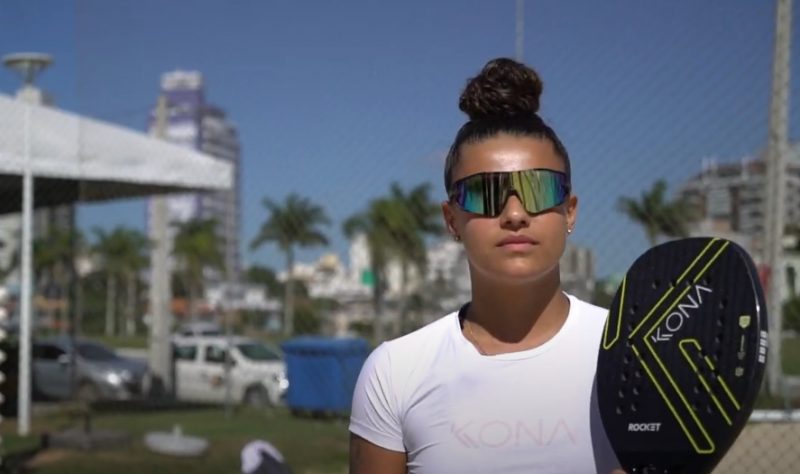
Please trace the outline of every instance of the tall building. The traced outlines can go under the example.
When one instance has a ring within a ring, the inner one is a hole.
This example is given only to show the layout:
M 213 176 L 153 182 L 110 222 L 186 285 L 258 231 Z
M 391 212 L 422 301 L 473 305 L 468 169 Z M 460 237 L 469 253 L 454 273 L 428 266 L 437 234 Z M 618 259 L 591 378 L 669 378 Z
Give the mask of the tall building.
M 767 190 L 766 163 L 762 157 L 744 159 L 739 162 L 717 164 L 715 161 L 705 161 L 701 172 L 685 183 L 680 192 L 691 204 L 698 214 L 697 227 L 705 233 L 732 235 L 740 235 L 746 237 L 753 252 L 760 253 L 763 249 L 766 221 Z M 787 181 L 785 209 L 785 220 L 787 224 L 800 223 L 800 143 L 791 147 L 785 177 Z
M 183 222 L 196 218 L 206 219 L 211 218 L 217 220 L 217 234 L 220 239 L 220 252 L 224 256 L 225 268 L 233 278 L 237 278 L 241 270 L 239 245 L 241 216 L 240 211 L 241 168 L 240 145 L 236 127 L 227 118 L 224 110 L 206 101 L 202 74 L 195 71 L 173 71 L 161 75 L 161 93 L 167 98 L 168 116 L 165 134 L 169 141 L 198 150 L 231 163 L 234 169 L 234 186 L 226 191 L 196 193 L 170 196 L 167 200 L 169 222 Z M 155 109 L 150 116 L 151 130 L 155 123 Z

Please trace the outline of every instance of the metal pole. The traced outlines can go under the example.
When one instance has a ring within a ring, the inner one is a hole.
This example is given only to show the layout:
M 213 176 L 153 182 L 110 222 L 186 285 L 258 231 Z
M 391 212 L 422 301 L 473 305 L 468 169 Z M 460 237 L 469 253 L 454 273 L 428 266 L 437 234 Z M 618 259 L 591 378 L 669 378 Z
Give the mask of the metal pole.
M 516 47 L 515 52 L 516 60 L 520 62 L 524 60 L 523 46 L 524 38 L 524 0 L 516 0 Z
M 225 381 L 224 406 L 225 418 L 228 419 L 232 417 L 232 382 L 231 377 L 232 361 L 231 357 L 232 343 L 231 339 L 232 335 L 231 319 L 232 305 L 232 296 L 233 290 L 230 278 L 228 278 L 223 293 L 223 302 L 222 307 L 224 320 L 226 344 L 224 373 Z
M 24 105 L 24 160 L 23 183 L 22 228 L 21 288 L 19 361 L 18 398 L 18 435 L 27 436 L 30 432 L 31 400 L 31 336 L 32 316 L 31 312 L 32 294 L 32 242 L 33 196 L 34 187 L 32 170 L 30 138 L 30 122 L 31 106 L 26 101 Z
M 77 232 L 73 214 L 72 223 L 72 259 L 70 267 L 71 275 L 71 288 L 70 292 L 73 297 L 73 304 L 69 313 L 69 331 L 68 335 L 69 339 L 70 354 L 69 375 L 70 399 L 76 400 L 78 379 L 77 375 L 77 361 L 76 340 L 79 335 L 79 328 L 83 307 L 82 276 L 75 261 L 75 257 L 80 252 L 78 239 L 76 234 Z
M 153 244 L 151 251 L 150 318 L 149 350 L 148 355 L 150 368 L 161 380 L 167 394 L 174 394 L 174 385 L 172 365 L 172 354 L 170 337 L 171 315 L 170 300 L 171 302 L 170 259 L 172 241 L 168 233 L 168 214 L 166 198 L 162 196 L 155 196 L 153 200 L 151 217 L 152 221 L 150 238 Z M 166 134 L 167 104 L 165 96 L 159 96 L 156 112 L 156 126 L 153 135 L 164 140 Z
M 782 380 L 781 348 L 782 338 L 782 289 L 784 276 L 783 261 L 783 239 L 785 223 L 786 169 L 786 155 L 788 151 L 788 128 L 789 72 L 792 6 L 792 0 L 777 0 L 772 92 L 770 108 L 769 129 L 767 148 L 767 215 L 765 253 L 770 272 L 768 284 L 768 310 L 770 335 L 769 344 L 768 373 L 768 386 L 770 394 L 777 395 L 780 391 Z

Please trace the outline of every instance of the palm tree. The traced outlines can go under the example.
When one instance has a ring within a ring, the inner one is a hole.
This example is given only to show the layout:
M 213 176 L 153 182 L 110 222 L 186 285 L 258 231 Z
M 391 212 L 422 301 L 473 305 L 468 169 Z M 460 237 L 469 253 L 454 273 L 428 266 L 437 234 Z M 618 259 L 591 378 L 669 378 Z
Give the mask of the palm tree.
M 33 265 L 38 288 L 44 292 L 44 298 L 48 301 L 52 295 L 59 301 L 58 305 L 52 307 L 51 317 L 55 320 L 56 313 L 58 313 L 59 326 L 62 331 L 66 329 L 70 302 L 69 293 L 69 285 L 74 272 L 74 262 L 77 250 L 82 244 L 83 238 L 79 231 L 71 229 L 52 228 L 46 235 L 37 239 L 33 242 Z
M 220 240 L 216 232 L 217 224 L 216 219 L 193 219 L 183 222 L 173 224 L 178 228 L 174 240 L 173 254 L 176 259 L 179 274 L 188 292 L 188 305 L 190 318 L 195 318 L 197 313 L 196 303 L 198 296 L 202 294 L 206 270 L 213 270 L 222 271 L 224 267 L 224 259 L 220 249 Z
M 123 265 L 119 257 L 118 243 L 114 232 L 108 232 L 104 229 L 97 228 L 93 229 L 96 240 L 92 250 L 95 255 L 101 260 L 106 279 L 105 288 L 106 292 L 105 315 L 105 336 L 113 336 L 116 332 L 116 317 L 117 283 L 118 275 L 122 272 Z
M 279 282 L 274 270 L 268 267 L 257 265 L 252 265 L 245 270 L 245 280 L 250 283 L 261 285 L 266 289 L 265 295 L 266 297 L 273 296 L 283 291 L 283 285 Z
M 425 236 L 441 234 L 444 230 L 441 222 L 439 205 L 430 198 L 430 187 L 428 183 L 416 186 L 407 193 L 396 183 L 392 183 L 390 190 L 390 200 L 396 208 L 394 223 L 400 225 L 390 230 L 394 239 L 393 252 L 401 265 L 401 298 L 398 322 L 395 332 L 399 332 L 402 325 L 407 318 L 407 313 L 409 309 L 410 299 L 413 295 L 409 291 L 409 282 L 411 273 L 416 271 L 418 275 L 424 275 L 427 268 L 427 247 L 425 243 Z
M 139 274 L 149 265 L 149 251 L 151 244 L 147 236 L 142 232 L 132 229 L 126 229 L 123 235 L 124 241 L 124 251 L 121 257 L 124 262 L 123 278 L 126 282 L 127 303 L 125 307 L 125 333 L 130 336 L 135 335 L 136 331 L 136 316 L 138 312 L 139 302 L 138 294 L 139 286 Z
M 392 183 L 388 196 L 372 200 L 366 210 L 347 219 L 342 227 L 347 238 L 353 238 L 359 234 L 365 234 L 370 254 L 370 263 L 373 276 L 373 304 L 375 317 L 374 328 L 374 338 L 379 341 L 384 340 L 384 328 L 381 319 L 384 303 L 386 268 L 390 261 L 397 261 L 401 267 L 401 298 L 399 324 L 404 318 L 408 308 L 408 285 L 411 272 L 415 270 L 424 275 L 426 264 L 426 253 L 425 236 L 441 232 L 442 228 L 438 221 L 439 208 L 429 197 L 430 188 L 428 184 L 420 185 L 406 192 L 396 183 Z
M 284 289 L 285 293 L 284 302 L 284 333 L 291 336 L 294 332 L 294 291 L 293 272 L 296 247 L 304 247 L 323 246 L 328 244 L 328 237 L 318 229 L 320 225 L 329 225 L 330 221 L 323 208 L 315 204 L 308 199 L 293 193 L 288 195 L 283 203 L 278 203 L 268 198 L 263 199 L 263 204 L 269 214 L 267 219 L 262 225 L 258 233 L 251 243 L 251 249 L 255 250 L 266 243 L 271 242 L 275 243 L 284 254 L 286 259 L 287 280 Z
M 148 261 L 146 253 L 150 244 L 144 234 L 137 230 L 124 227 L 118 227 L 110 232 L 97 227 L 93 231 L 97 239 L 93 249 L 95 255 L 101 259 L 106 278 L 105 335 L 110 336 L 117 334 L 116 322 L 117 323 L 116 309 L 118 301 L 118 291 L 117 287 L 121 280 L 126 281 L 127 295 L 125 309 L 126 332 L 130 335 L 135 332 L 135 316 L 137 305 L 137 285 L 138 273 L 147 265 Z
M 347 219 L 342 226 L 343 233 L 351 240 L 359 235 L 365 235 L 369 252 L 370 269 L 372 274 L 372 298 L 374 319 L 373 324 L 373 336 L 376 342 L 384 341 L 384 331 L 382 318 L 386 285 L 386 268 L 393 250 L 394 240 L 390 228 L 386 223 L 394 214 L 393 206 L 387 198 L 380 198 L 371 201 L 366 210 Z
M 671 237 L 685 237 L 689 236 L 688 224 L 694 219 L 694 214 L 688 202 L 681 197 L 670 201 L 666 199 L 667 183 L 663 180 L 657 180 L 650 190 L 643 192 L 640 199 L 625 197 L 619 198 L 617 205 L 618 210 L 626 215 L 632 220 L 643 227 L 650 246 L 656 245 L 660 236 Z

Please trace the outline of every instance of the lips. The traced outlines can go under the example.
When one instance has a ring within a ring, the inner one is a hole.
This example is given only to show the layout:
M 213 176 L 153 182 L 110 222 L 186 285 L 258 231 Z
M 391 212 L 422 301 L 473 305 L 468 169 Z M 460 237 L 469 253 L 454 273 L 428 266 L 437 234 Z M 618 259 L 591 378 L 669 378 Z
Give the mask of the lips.
M 513 235 L 505 237 L 496 245 L 500 247 L 510 246 L 519 247 L 517 246 L 536 245 L 537 243 L 535 240 L 529 237 L 521 235 Z

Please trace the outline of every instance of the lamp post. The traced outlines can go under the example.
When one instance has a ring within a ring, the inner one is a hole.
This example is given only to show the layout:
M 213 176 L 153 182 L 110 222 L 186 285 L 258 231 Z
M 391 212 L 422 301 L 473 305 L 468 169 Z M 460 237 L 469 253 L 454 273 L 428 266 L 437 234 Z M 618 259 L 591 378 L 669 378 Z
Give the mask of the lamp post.
M 31 153 L 31 106 L 43 103 L 43 96 L 40 90 L 33 85 L 37 76 L 52 63 L 52 56 L 39 53 L 17 53 L 3 57 L 3 64 L 23 77 L 23 85 L 16 96 L 24 103 L 23 144 L 23 178 L 21 264 L 19 345 L 18 420 L 18 435 L 27 436 L 30 431 L 31 370 L 32 280 L 32 231 L 34 186 Z

